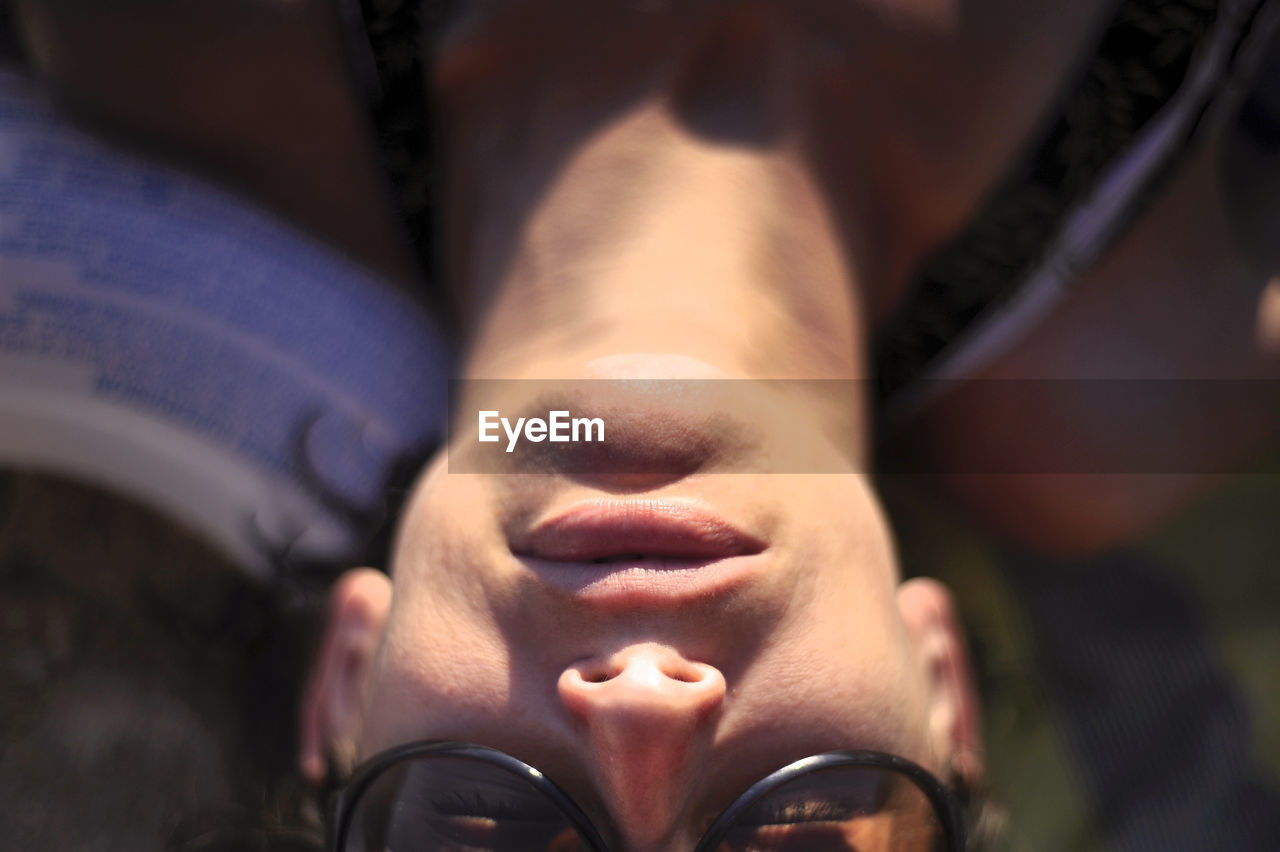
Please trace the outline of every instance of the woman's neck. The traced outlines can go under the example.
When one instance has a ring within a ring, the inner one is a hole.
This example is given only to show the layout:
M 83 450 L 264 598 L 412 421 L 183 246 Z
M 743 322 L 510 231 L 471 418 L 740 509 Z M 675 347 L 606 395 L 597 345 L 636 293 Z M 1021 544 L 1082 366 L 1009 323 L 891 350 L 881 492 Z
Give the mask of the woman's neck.
M 467 228 L 454 233 L 451 245 L 471 321 L 465 378 L 570 379 L 599 375 L 592 367 L 613 356 L 641 353 L 684 356 L 710 368 L 696 375 L 744 379 L 864 379 L 865 339 L 860 278 L 838 235 L 849 233 L 848 223 L 836 223 L 800 159 L 781 146 L 768 150 L 712 144 L 681 131 L 659 107 L 624 114 L 561 162 L 535 199 L 528 196 L 529 179 L 509 173 L 495 180 L 480 157 L 453 166 L 455 178 L 472 189 L 460 199 L 474 204 Z M 812 424 L 850 449 L 855 464 L 862 464 L 866 442 L 866 403 L 860 384 L 851 381 L 834 405 L 830 389 L 799 381 L 777 383 L 788 410 L 817 420 Z M 642 359 L 625 377 L 648 378 Z
M 582 365 L 600 357 L 629 352 L 660 352 L 693 357 L 735 378 L 852 379 L 864 377 L 863 313 L 857 271 L 838 236 L 848 231 L 835 222 L 799 158 L 782 149 L 762 150 L 713 144 L 688 136 L 656 106 L 624 114 L 563 162 L 535 199 L 527 197 L 528 180 L 484 180 L 485 163 L 455 164 L 480 201 L 465 230 L 451 240 L 462 280 L 452 282 L 469 296 L 467 306 L 472 322 L 466 376 L 478 378 L 569 378 L 582 375 Z

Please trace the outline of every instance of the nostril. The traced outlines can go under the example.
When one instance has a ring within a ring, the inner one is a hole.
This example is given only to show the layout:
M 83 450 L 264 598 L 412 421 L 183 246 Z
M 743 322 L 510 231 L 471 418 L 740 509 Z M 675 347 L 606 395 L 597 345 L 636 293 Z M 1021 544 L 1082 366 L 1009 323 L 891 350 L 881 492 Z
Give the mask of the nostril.
M 584 659 L 566 669 L 561 676 L 560 688 L 571 693 L 581 693 L 585 697 L 584 689 L 592 693 L 596 692 L 595 688 L 617 681 L 618 689 L 607 690 L 610 695 L 637 687 L 647 690 L 674 688 L 681 691 L 692 690 L 698 692 L 716 689 L 717 684 L 723 685 L 723 678 L 718 671 L 709 665 L 684 659 L 676 655 L 656 655 L 644 654 L 615 656 L 604 658 Z
M 570 669 L 566 674 L 572 673 L 571 677 L 585 684 L 599 684 L 607 682 L 617 676 L 619 670 L 605 662 L 591 664 L 579 665 Z
M 696 671 L 681 667 L 681 668 L 672 669 L 665 672 L 667 677 L 678 682 L 691 684 L 699 682 L 701 679 L 700 673 Z
M 673 725 L 682 730 L 712 717 L 721 705 L 727 693 L 723 675 L 711 665 L 658 654 L 619 654 L 607 659 L 583 660 L 566 668 L 558 679 L 557 690 L 564 707 L 579 722 L 592 727 L 621 725 L 629 730 L 654 731 L 653 725 L 664 726 Z

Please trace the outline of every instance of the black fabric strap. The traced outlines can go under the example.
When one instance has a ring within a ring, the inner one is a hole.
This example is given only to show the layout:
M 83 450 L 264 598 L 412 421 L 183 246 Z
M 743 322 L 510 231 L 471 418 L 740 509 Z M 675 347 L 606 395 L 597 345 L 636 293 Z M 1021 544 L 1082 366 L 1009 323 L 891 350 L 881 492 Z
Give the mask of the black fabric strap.
M 1009 299 L 1041 260 L 1068 213 L 1090 193 L 1105 171 L 1180 88 L 1195 54 L 1229 0 L 1122 0 L 1089 60 L 1030 154 L 992 193 L 969 225 L 921 270 L 911 296 L 876 342 L 877 386 L 882 399 L 893 396 L 926 372 L 936 357 L 995 306 Z

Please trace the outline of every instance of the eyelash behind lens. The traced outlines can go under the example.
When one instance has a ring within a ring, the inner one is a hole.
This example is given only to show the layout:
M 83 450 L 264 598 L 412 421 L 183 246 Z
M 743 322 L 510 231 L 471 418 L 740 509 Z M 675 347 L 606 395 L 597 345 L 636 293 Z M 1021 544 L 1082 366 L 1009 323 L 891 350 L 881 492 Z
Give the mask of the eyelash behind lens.
M 805 800 L 799 801 L 769 803 L 765 806 L 755 806 L 744 818 L 744 823 L 760 826 L 843 821 L 867 814 L 864 809 L 852 807 L 828 800 Z

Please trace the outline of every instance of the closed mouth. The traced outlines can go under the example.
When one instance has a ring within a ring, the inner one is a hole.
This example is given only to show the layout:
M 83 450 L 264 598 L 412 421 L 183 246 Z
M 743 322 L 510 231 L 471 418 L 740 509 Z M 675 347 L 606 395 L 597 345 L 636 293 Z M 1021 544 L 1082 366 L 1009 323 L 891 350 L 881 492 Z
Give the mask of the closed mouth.
M 526 535 L 517 538 L 511 550 L 519 555 L 560 562 L 602 563 L 652 560 L 705 561 L 759 553 L 766 548 L 765 542 L 745 532 L 697 503 L 680 500 L 592 500 L 574 505 L 570 509 L 535 522 Z
M 656 606 L 704 599 L 734 589 L 761 565 L 768 545 L 695 502 L 679 500 L 590 500 L 535 522 L 526 535 L 518 536 L 511 549 L 518 559 L 542 580 L 570 596 L 602 606 Z

